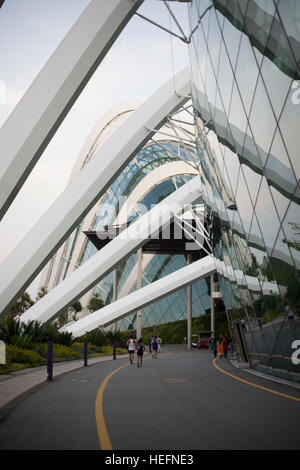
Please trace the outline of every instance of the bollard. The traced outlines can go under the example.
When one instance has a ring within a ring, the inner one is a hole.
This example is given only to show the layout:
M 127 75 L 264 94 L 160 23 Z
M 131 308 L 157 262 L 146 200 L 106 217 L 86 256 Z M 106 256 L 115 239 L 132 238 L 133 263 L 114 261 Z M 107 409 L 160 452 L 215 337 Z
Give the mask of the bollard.
M 88 341 L 86 340 L 84 340 L 84 367 L 87 367 L 88 365 Z
M 113 360 L 116 360 L 116 342 L 114 339 L 113 344 Z
M 53 342 L 49 341 L 48 343 L 47 358 L 47 381 L 52 381 L 53 377 Z

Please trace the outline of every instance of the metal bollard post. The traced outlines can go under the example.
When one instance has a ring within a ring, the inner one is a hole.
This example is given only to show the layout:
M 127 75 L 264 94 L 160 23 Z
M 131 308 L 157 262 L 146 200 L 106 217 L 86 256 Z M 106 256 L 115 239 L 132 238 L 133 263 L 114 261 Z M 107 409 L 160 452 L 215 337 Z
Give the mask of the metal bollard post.
M 48 343 L 47 356 L 47 381 L 52 381 L 53 377 L 53 342 L 49 341 Z
M 114 339 L 113 344 L 113 360 L 116 360 L 116 342 Z
M 86 340 L 84 340 L 84 367 L 87 367 L 88 365 L 88 341 Z

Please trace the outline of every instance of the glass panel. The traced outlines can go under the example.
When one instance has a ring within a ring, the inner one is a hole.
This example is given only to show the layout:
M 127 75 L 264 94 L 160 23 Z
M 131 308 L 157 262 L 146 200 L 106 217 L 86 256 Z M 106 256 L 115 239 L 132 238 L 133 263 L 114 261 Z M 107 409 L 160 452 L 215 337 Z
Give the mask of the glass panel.
M 248 116 L 249 114 L 258 77 L 258 67 L 255 59 L 253 53 L 251 45 L 248 37 L 244 33 L 242 36 L 238 58 L 235 75 L 245 109 Z
M 298 91 L 292 88 L 289 96 L 285 104 L 285 106 L 279 122 L 279 126 L 286 146 L 292 167 L 295 173 L 296 179 L 299 180 L 300 178 L 300 169 L 299 146 L 299 133 L 300 111 L 300 100 L 298 101 L 295 97 L 294 93 Z
M 265 164 L 266 158 L 264 156 L 268 154 L 275 131 L 276 127 L 276 123 L 272 109 L 261 77 L 259 77 L 250 116 L 250 124 L 255 141 L 263 164 Z
M 277 129 L 270 151 L 270 154 L 266 163 L 265 172 L 268 183 L 278 190 L 281 194 L 290 199 L 294 193 L 297 184 L 294 173 L 291 167 L 290 161 L 287 154 L 286 148 L 282 139 L 279 129 Z
M 280 225 L 276 211 L 270 193 L 269 188 L 265 179 L 263 177 L 255 208 L 255 212 L 264 238 L 266 247 L 269 253 L 273 247 L 279 230 Z
M 277 5 L 278 11 L 286 33 L 288 37 L 290 45 L 297 63 L 300 64 L 300 5 L 299 1 L 295 0 L 280 0 Z
M 261 73 L 263 77 L 272 106 L 276 115 L 277 119 L 279 118 L 291 86 L 292 79 L 281 72 L 272 61 L 268 58 L 264 56 L 263 63 L 261 69 Z
M 220 60 L 218 76 L 218 84 L 224 108 L 228 117 L 230 104 L 232 88 L 233 84 L 233 73 L 225 47 L 224 43 L 222 40 L 220 55 Z M 223 78 L 226 77 L 226 79 Z
M 224 22 L 223 32 L 223 36 L 228 54 L 230 59 L 231 65 L 233 70 L 235 70 L 237 57 L 241 38 L 241 31 L 240 31 L 233 26 L 226 18 Z

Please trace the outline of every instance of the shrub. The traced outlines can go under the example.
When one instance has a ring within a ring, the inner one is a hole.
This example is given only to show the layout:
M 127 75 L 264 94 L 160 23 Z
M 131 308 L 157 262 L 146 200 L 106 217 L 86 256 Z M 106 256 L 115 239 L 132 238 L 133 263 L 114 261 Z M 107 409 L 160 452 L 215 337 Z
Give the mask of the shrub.
M 23 336 L 13 335 L 11 339 L 11 344 L 17 346 L 22 349 L 32 349 L 32 337 L 28 335 L 21 335 Z
M 58 344 L 70 347 L 72 345 L 73 339 L 72 333 L 64 332 L 58 332 L 55 342 Z
M 267 310 L 261 319 L 262 323 L 264 324 L 269 322 L 273 320 L 283 314 L 281 313 L 283 312 L 279 313 L 274 309 L 271 309 Z
M 103 346 L 102 349 L 102 353 L 106 355 L 112 355 L 113 353 L 113 347 L 110 345 L 105 345 L 107 346 Z
M 13 362 L 17 363 L 28 364 L 31 366 L 36 366 L 45 364 L 46 362 L 37 352 L 30 350 L 18 348 L 20 347 L 13 345 L 7 345 L 6 354 L 7 352 L 7 359 L 9 363 Z
M 7 344 L 11 344 L 11 339 L 13 336 L 17 336 L 21 335 L 21 324 L 19 320 L 16 320 L 8 316 L 6 316 L 0 323 L 0 339 L 4 341 Z
M 53 352 L 54 358 L 59 359 L 63 359 L 67 360 L 76 359 L 79 357 L 79 352 L 78 352 L 71 348 L 63 345 L 55 344 L 54 343 Z

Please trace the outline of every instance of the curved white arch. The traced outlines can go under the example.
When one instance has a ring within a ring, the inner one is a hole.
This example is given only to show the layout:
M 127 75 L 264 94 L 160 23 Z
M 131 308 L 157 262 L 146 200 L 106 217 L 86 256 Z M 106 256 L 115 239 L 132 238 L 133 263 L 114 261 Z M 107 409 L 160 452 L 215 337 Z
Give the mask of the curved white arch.
M 72 333 L 76 337 L 81 336 L 87 332 L 92 330 L 100 326 L 107 326 L 114 322 L 123 318 L 131 313 L 141 309 L 150 304 L 198 280 L 206 278 L 216 271 L 215 264 L 213 256 L 207 256 L 164 277 L 126 296 L 75 322 L 62 328 L 60 331 Z
M 163 181 L 173 176 L 184 175 L 182 174 L 198 175 L 198 171 L 192 167 L 187 163 L 183 161 L 176 161 L 167 163 L 156 168 L 143 178 L 141 182 L 137 186 L 130 194 L 127 200 L 125 205 L 122 206 L 120 211 L 114 222 L 115 225 L 124 224 L 126 223 L 131 211 L 130 212 L 130 208 L 134 206 L 150 191 L 157 185 Z
M 111 108 L 106 112 L 101 117 L 96 123 L 86 139 L 81 150 L 80 151 L 70 176 L 68 184 L 75 178 L 90 158 L 92 158 L 98 148 L 122 125 L 132 112 L 142 105 L 142 101 L 132 100 L 130 101 L 121 103 Z
M 88 212 L 130 160 L 145 144 L 154 133 L 151 129 L 155 129 L 161 126 L 168 115 L 173 113 L 183 105 L 190 97 L 190 71 L 187 67 L 166 83 L 127 119 L 125 123 L 106 141 L 95 155 L 37 223 L 0 267 L 0 278 L 2 279 L 0 295 L 0 311 L 3 315 L 18 296 L 30 283 L 62 243 Z M 174 91 L 174 79 L 177 87 Z
M 240 287 L 249 289 L 254 292 L 262 292 L 267 295 L 271 293 L 278 293 L 277 285 L 266 281 L 262 287 L 257 278 L 249 276 L 244 276 L 241 271 L 231 269 L 230 275 L 227 267 L 224 262 L 218 260 L 213 255 L 209 255 L 168 275 L 134 292 L 127 295 L 95 312 L 81 319 L 63 327 L 60 331 L 72 333 L 75 337 L 81 336 L 87 332 L 91 331 L 100 326 L 107 326 L 148 305 L 198 280 L 206 278 L 215 272 L 228 279 Z
M 75 300 L 79 298 L 92 287 L 116 267 L 121 261 L 147 242 L 149 235 L 157 236 L 160 229 L 168 226 L 173 219 L 174 214 L 181 215 L 183 209 L 186 204 L 193 204 L 198 201 L 202 194 L 202 185 L 200 177 L 196 176 L 173 193 L 152 209 L 130 225 L 126 230 L 122 232 L 59 284 L 29 309 L 21 316 L 21 321 L 26 322 L 32 320 L 37 320 L 43 323 L 52 319 L 62 311 Z

